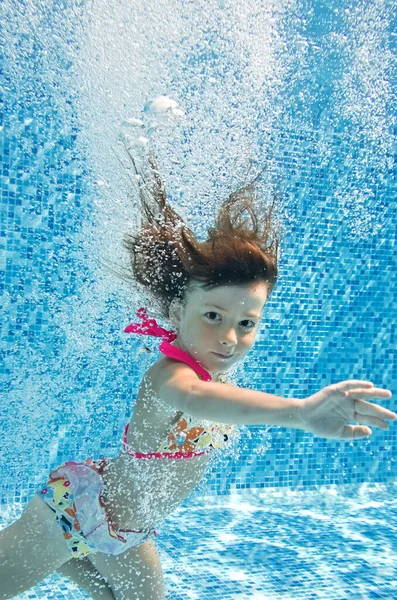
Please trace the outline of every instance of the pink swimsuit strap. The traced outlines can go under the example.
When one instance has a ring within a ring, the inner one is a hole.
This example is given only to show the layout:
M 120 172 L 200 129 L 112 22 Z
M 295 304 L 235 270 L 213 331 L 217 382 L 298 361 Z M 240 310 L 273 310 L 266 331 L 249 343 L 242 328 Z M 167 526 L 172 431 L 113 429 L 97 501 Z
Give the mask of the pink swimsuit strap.
M 176 339 L 177 335 L 176 331 L 172 330 L 167 330 L 160 327 L 157 323 L 155 319 L 149 319 L 147 315 L 146 308 L 142 307 L 137 310 L 137 315 L 142 321 L 142 323 L 132 323 L 127 326 L 124 331 L 126 333 L 135 333 L 160 337 L 164 338 L 170 341 L 170 342 Z
M 187 364 L 193 368 L 205 381 L 212 381 L 212 376 L 190 356 L 184 351 L 179 348 L 172 346 L 170 342 L 177 338 L 177 334 L 175 330 L 167 330 L 159 326 L 155 319 L 149 319 L 145 308 L 141 306 L 136 313 L 139 318 L 142 319 L 142 323 L 132 323 L 127 326 L 124 331 L 126 333 L 134 333 L 144 335 L 149 335 L 163 338 L 159 348 L 160 351 L 169 357 Z M 182 452 L 170 453 L 165 452 L 159 453 L 155 452 L 149 453 L 128 452 L 128 454 L 137 458 L 172 458 L 176 459 L 189 458 L 207 453 L 205 450 L 197 453 L 192 452 L 188 453 L 180 453 Z M 129 422 L 124 430 L 124 445 L 127 445 L 127 435 L 129 427 Z
M 143 307 L 138 309 L 137 316 L 142 319 L 143 323 L 132 323 L 127 326 L 124 331 L 126 333 L 137 333 L 137 334 L 154 336 L 162 338 L 162 342 L 159 348 L 161 352 L 169 357 L 185 363 L 192 367 L 199 375 L 201 375 L 204 381 L 211 381 L 212 379 L 211 375 L 192 358 L 191 356 L 181 349 L 171 345 L 170 341 L 174 341 L 177 337 L 175 330 L 167 330 L 160 327 L 157 323 L 155 319 L 149 319 L 147 316 L 146 309 Z

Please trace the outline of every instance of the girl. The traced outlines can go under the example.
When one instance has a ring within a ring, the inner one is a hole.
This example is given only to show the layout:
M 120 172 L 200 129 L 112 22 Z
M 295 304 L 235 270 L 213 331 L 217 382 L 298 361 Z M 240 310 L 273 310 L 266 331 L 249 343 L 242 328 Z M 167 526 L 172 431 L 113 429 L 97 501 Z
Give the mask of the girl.
M 191 492 L 201 480 L 213 450 L 225 447 L 233 436 L 233 425 L 268 424 L 298 428 L 328 439 L 361 439 L 372 433 L 367 424 L 388 430 L 387 421 L 397 418 L 395 413 L 367 401 L 372 398 L 390 398 L 390 391 L 377 388 L 369 381 L 349 380 L 329 385 L 306 399 L 284 398 L 264 392 L 241 388 L 226 382 L 225 374 L 248 354 L 255 341 L 265 304 L 277 282 L 278 239 L 271 222 L 271 212 L 260 216 L 264 225 L 261 231 L 253 205 L 256 181 L 231 195 L 221 208 L 215 228 L 210 228 L 208 240 L 200 243 L 169 204 L 154 159 L 149 156 L 152 181 L 141 175 L 137 178 L 145 223 L 137 235 L 127 235 L 123 243 L 130 254 L 133 279 L 147 289 L 163 316 L 173 323 L 175 330 L 162 329 L 141 307 L 137 314 L 141 322 L 130 324 L 125 332 L 161 337 L 161 358 L 147 370 L 142 380 L 131 421 L 125 428 L 122 450 L 116 458 L 66 463 L 53 470 L 46 485 L 29 502 L 20 519 L 0 532 L 0 599 L 7 599 L 31 588 L 56 570 L 74 581 L 96 599 L 164 600 L 163 576 L 154 540 L 158 529 L 167 517 Z M 250 214 L 253 227 L 240 218 L 245 209 Z M 360 425 L 347 425 L 346 421 L 357 421 Z M 131 156 L 137 177 L 138 170 Z

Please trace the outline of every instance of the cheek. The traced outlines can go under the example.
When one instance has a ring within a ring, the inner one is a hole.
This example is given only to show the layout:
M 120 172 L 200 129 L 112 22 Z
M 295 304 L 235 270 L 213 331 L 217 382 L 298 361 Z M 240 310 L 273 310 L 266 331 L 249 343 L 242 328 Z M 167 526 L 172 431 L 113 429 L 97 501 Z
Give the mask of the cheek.
M 193 337 L 196 342 L 204 341 L 213 338 L 214 328 L 203 322 L 199 322 L 186 327 L 186 333 L 189 337 Z
M 210 327 L 206 326 L 202 326 L 204 327 L 201 327 L 199 332 L 197 332 L 197 334 L 200 340 L 205 342 L 206 341 L 214 339 L 214 329 Z
M 244 346 L 248 349 L 252 348 L 253 344 L 254 345 L 256 337 L 256 333 L 251 333 L 243 340 Z

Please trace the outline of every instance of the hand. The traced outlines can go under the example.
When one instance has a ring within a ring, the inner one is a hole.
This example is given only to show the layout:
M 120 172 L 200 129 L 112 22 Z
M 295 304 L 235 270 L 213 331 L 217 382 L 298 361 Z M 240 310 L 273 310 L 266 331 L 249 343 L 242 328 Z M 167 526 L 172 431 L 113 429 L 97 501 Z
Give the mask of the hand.
M 313 395 L 303 400 L 297 412 L 298 418 L 302 424 L 302 428 L 317 436 L 332 439 L 358 439 L 366 437 L 372 434 L 372 430 L 362 425 L 346 425 L 346 421 L 355 421 L 365 425 L 377 426 L 381 429 L 390 429 L 385 420 L 393 420 L 397 419 L 397 414 L 378 405 L 365 401 L 364 398 L 390 398 L 392 395 L 390 391 L 374 387 L 371 382 L 359 380 L 346 380 L 326 387 Z

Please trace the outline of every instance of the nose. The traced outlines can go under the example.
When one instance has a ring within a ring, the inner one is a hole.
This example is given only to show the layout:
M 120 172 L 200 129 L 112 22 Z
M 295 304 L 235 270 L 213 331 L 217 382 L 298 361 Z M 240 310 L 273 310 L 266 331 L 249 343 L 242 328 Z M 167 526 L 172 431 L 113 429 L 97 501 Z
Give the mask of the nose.
M 237 336 L 235 330 L 231 328 L 227 331 L 223 332 L 220 341 L 222 345 L 236 345 L 237 343 Z

